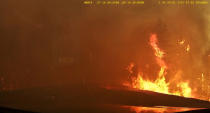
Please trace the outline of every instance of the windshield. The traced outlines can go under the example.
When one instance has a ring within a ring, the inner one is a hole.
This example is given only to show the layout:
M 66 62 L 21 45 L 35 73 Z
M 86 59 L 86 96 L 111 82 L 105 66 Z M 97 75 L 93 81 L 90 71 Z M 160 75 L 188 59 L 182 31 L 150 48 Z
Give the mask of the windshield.
M 1 97 L 0 106 L 4 107 L 36 112 L 68 112 L 81 110 L 81 112 L 87 111 L 120 112 L 156 112 L 160 113 L 185 111 L 199 109 L 210 108 L 210 45 L 210 37 L 209 33 L 210 23 L 210 8 L 207 0 L 191 0 L 187 2 L 184 0 L 119 0 L 112 1 L 100 0 L 7 0 L 5 1 L 0 1 L 0 55 L 0 99 Z

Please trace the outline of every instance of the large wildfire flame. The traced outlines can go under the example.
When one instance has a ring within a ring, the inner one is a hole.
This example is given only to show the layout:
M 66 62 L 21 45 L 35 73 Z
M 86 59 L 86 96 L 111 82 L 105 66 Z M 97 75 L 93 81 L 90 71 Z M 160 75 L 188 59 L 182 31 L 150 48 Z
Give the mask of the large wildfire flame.
M 165 54 L 158 46 L 158 41 L 157 36 L 156 34 L 152 34 L 150 37 L 150 41 L 149 42 L 154 51 L 155 56 L 157 64 L 160 66 L 160 70 L 159 70 L 157 79 L 155 81 L 147 80 L 144 79 L 143 76 L 142 72 L 138 72 L 138 73 L 137 77 L 133 77 L 132 80 L 131 86 L 134 88 L 140 89 L 143 90 L 148 90 L 156 92 L 158 92 L 162 93 L 175 95 L 187 97 L 191 97 L 191 89 L 188 82 L 179 81 L 178 83 L 176 80 L 176 84 L 175 88 L 173 86 L 173 89 L 176 89 L 175 91 L 170 90 L 170 82 L 166 82 L 165 75 L 166 77 L 167 72 L 167 68 L 168 68 L 163 58 Z M 132 75 L 133 71 L 134 63 L 132 63 L 128 66 L 128 70 Z

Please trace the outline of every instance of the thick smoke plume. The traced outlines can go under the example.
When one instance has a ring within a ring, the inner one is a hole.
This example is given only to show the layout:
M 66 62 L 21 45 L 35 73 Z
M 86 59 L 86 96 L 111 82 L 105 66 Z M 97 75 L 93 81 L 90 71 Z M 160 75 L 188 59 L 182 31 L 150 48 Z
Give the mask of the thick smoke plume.
M 157 33 L 160 47 L 166 53 L 165 58 L 169 68 L 167 75 L 168 81 L 178 74 L 183 80 L 189 80 L 192 87 L 200 87 L 196 82 L 203 72 L 206 79 L 210 77 L 208 68 L 210 65 L 210 43 L 209 26 L 210 19 L 209 14 L 210 10 L 207 5 L 195 6 L 166 6 L 158 5 L 156 0 L 146 0 L 145 5 L 123 6 L 85 6 L 82 1 L 74 0 L 21 0 L 17 1 L 13 0 L 8 0 L 0 2 L 0 23 L 1 39 L 0 43 L 1 63 L 0 69 L 1 83 L 0 87 L 13 88 L 27 88 L 40 86 L 79 83 L 85 84 L 92 83 L 120 83 L 127 80 L 128 74 L 125 68 L 130 62 L 134 62 L 138 65 L 138 69 L 147 74 L 149 79 L 154 79 L 158 76 L 154 74 L 159 70 L 154 58 L 153 52 L 148 43 L 150 34 Z M 184 40 L 184 44 L 178 44 Z M 185 48 L 190 47 L 188 52 Z

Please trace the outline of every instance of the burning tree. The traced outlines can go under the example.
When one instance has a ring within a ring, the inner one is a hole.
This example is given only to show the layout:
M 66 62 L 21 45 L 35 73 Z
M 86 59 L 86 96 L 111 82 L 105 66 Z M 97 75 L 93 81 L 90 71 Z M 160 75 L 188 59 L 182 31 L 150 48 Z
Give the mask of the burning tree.
M 168 82 L 166 81 L 165 76 L 166 76 L 168 67 L 167 67 L 166 63 L 163 59 L 165 52 L 159 48 L 158 43 L 157 35 L 155 34 L 151 34 L 149 42 L 154 52 L 156 62 L 160 68 L 159 72 L 156 74 L 158 75 L 155 81 L 148 80 L 143 78 L 144 73 L 142 72 L 137 72 L 137 76 L 135 72 L 134 66 L 135 67 L 134 63 L 131 63 L 128 67 L 127 69 L 131 75 L 130 80 L 131 78 L 131 82 L 130 86 L 141 90 L 148 90 L 156 92 L 181 96 L 188 97 L 192 97 L 192 91 L 190 87 L 188 82 L 183 81 L 179 81 L 174 84 L 176 84 L 175 88 L 173 87 L 175 90 L 171 90 L 173 88 L 169 86 L 174 81 Z M 132 76 L 132 75 L 136 75 L 136 76 Z

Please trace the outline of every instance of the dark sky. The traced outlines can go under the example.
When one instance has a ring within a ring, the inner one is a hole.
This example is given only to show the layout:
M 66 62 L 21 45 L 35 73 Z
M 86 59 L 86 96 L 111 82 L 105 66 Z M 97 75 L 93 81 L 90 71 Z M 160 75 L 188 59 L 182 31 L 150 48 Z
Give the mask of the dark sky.
M 208 69 L 210 61 L 208 54 L 210 54 L 209 45 L 210 39 L 208 33 L 209 19 L 206 15 L 210 14 L 207 6 L 191 7 L 162 6 L 154 5 L 154 0 L 148 0 L 144 6 L 121 6 L 117 7 L 107 6 L 84 6 L 81 1 L 77 0 L 8 0 L 0 2 L 0 77 L 4 79 L 0 83 L 2 87 L 27 88 L 48 85 L 94 82 L 99 83 L 110 83 L 121 84 L 122 81 L 126 81 L 128 77 L 128 73 L 125 69 L 130 62 L 135 62 L 141 70 L 145 72 L 151 79 L 155 78 L 159 68 L 155 61 L 153 52 L 149 44 L 148 45 L 150 33 L 157 33 L 160 48 L 166 52 L 165 60 L 170 68 L 168 72 L 167 79 L 168 80 L 179 72 L 184 80 L 190 80 L 192 85 L 197 83 L 192 82 L 201 76 L 201 72 L 205 74 L 206 78 L 210 78 Z M 177 44 L 177 40 L 185 39 L 185 45 L 181 46 Z M 188 43 L 190 46 L 190 52 L 186 54 L 185 48 Z

